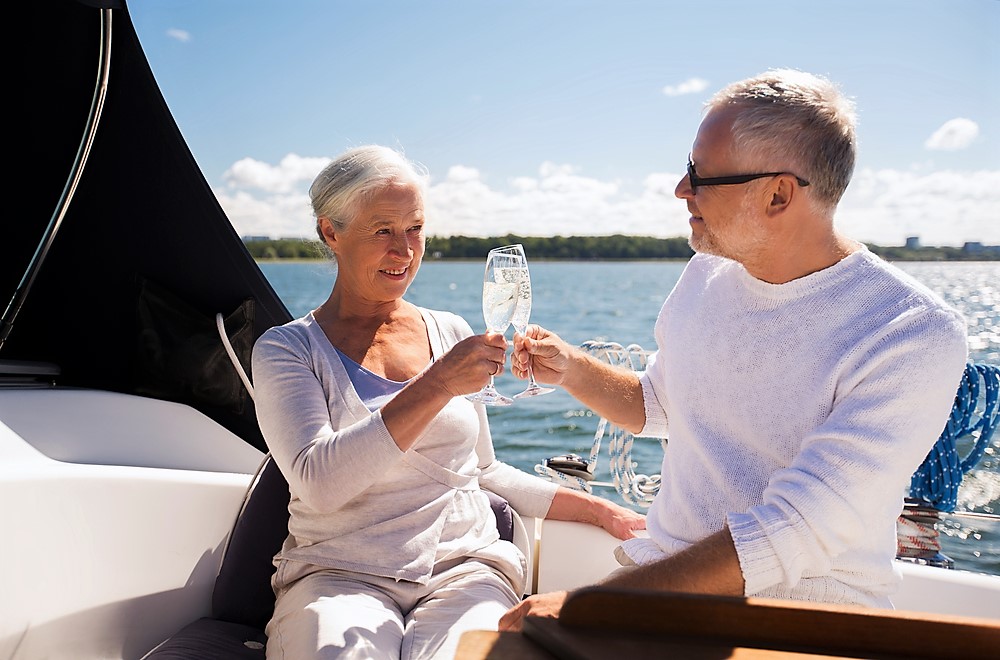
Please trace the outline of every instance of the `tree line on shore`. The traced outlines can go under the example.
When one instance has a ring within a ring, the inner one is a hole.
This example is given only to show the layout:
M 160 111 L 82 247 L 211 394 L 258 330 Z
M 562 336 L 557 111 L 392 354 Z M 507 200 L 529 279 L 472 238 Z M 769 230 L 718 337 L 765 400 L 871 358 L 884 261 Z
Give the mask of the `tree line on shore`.
M 532 260 L 641 260 L 668 259 L 687 260 L 693 253 L 686 237 L 662 238 L 628 235 L 531 237 L 509 234 L 495 237 L 470 237 L 466 236 L 428 237 L 425 259 L 482 259 L 492 247 L 520 243 Z M 317 239 L 295 238 L 272 239 L 255 237 L 243 240 L 252 257 L 259 260 L 302 259 L 322 259 L 327 257 L 325 248 Z M 902 261 L 1000 260 L 1000 256 L 994 252 L 973 252 L 957 247 L 886 247 L 868 243 L 868 249 L 887 260 Z

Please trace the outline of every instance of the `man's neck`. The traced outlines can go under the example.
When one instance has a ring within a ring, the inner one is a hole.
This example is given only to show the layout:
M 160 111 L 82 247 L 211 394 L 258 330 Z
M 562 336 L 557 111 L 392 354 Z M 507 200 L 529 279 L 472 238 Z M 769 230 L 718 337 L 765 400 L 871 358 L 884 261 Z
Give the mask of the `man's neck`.
M 830 232 L 795 232 L 790 235 L 776 237 L 768 242 L 767 249 L 745 261 L 743 265 L 752 276 L 763 281 L 774 284 L 784 284 L 830 267 L 862 248 L 861 244 L 834 231 L 831 226 Z

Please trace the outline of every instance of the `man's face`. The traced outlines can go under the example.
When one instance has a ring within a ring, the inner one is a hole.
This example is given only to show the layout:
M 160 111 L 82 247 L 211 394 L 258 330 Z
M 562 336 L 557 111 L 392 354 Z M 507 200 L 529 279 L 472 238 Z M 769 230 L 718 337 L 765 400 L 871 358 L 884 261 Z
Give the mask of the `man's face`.
M 689 178 L 686 174 L 675 188 L 675 195 L 686 202 L 691 215 L 689 222 L 692 231 L 689 243 L 695 251 L 721 256 L 745 263 L 763 251 L 767 241 L 767 232 L 758 198 L 751 193 L 762 183 L 757 181 L 735 185 L 701 186 L 692 191 Z M 744 172 L 745 168 L 739 165 L 733 154 L 731 129 L 734 112 L 731 108 L 710 111 L 702 122 L 692 149 L 691 160 L 699 177 L 724 176 Z

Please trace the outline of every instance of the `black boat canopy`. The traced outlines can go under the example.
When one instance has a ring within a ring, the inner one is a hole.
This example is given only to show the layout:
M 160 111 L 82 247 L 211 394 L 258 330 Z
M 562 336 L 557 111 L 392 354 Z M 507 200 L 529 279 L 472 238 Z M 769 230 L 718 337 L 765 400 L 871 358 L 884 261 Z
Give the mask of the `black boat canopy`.
M 54 383 L 144 395 L 190 404 L 259 448 L 263 448 L 252 403 L 216 332 L 215 314 L 223 313 L 231 343 L 248 374 L 250 347 L 263 330 L 291 319 L 289 313 L 246 250 L 195 162 L 162 96 L 141 47 L 124 2 L 36 1 L 11 5 L 14 19 L 7 24 L 22 33 L 13 68 L 14 119 L 7 122 L 8 131 L 20 132 L 21 158 L 6 198 L 15 200 L 0 232 L 0 301 L 6 338 L 0 346 L 0 374 L 31 371 L 24 362 L 52 363 L 59 369 Z M 102 44 L 110 43 L 106 96 L 82 173 L 47 249 L 38 250 L 51 230 L 83 143 L 101 74 Z

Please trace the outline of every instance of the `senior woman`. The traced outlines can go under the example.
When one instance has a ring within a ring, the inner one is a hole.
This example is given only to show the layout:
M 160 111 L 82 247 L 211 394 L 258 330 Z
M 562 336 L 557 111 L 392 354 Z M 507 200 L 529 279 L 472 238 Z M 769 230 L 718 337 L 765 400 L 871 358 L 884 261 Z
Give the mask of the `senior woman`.
M 644 525 L 644 517 L 603 499 L 561 488 L 496 460 L 484 407 L 461 396 L 478 390 L 505 365 L 506 339 L 500 334 L 474 335 L 468 323 L 454 314 L 417 307 L 402 299 L 420 266 L 425 247 L 424 178 L 400 153 L 384 147 L 367 145 L 340 155 L 318 175 L 310 190 L 319 235 L 337 262 L 337 276 L 329 298 L 306 316 L 266 332 L 254 346 L 253 361 L 257 415 L 268 447 L 291 488 L 289 535 L 275 561 L 276 610 L 268 626 L 267 658 L 299 659 L 317 657 L 398 658 L 452 657 L 462 631 L 496 628 L 500 616 L 520 600 L 526 581 L 526 559 L 514 544 L 500 540 L 485 488 L 506 498 L 517 511 L 530 516 L 592 522 L 625 540 Z

